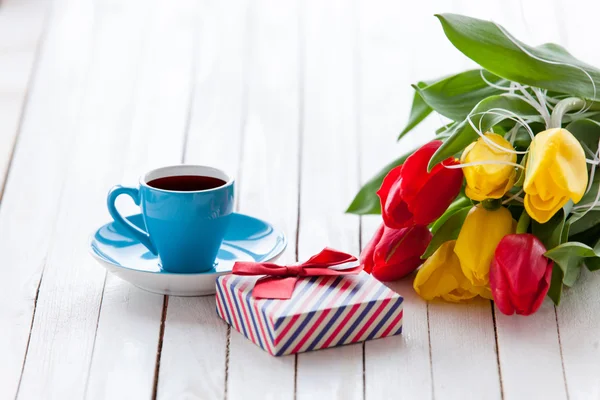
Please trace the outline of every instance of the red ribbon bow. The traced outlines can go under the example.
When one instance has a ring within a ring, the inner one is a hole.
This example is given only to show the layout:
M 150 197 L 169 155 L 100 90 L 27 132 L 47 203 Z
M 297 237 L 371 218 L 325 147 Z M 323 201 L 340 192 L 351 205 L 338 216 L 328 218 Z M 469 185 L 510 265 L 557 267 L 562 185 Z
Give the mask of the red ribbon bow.
M 358 274 L 363 268 L 362 264 L 354 267 L 346 269 L 331 269 L 330 266 L 334 266 L 350 262 L 357 261 L 356 257 L 330 248 L 326 248 L 319 253 L 313 256 L 305 262 L 297 265 L 287 266 L 281 266 L 273 263 L 237 262 L 234 264 L 232 273 L 236 275 L 267 275 L 258 280 L 253 289 L 253 297 L 257 298 L 280 299 L 290 299 L 299 277 L 314 276 L 332 276 Z

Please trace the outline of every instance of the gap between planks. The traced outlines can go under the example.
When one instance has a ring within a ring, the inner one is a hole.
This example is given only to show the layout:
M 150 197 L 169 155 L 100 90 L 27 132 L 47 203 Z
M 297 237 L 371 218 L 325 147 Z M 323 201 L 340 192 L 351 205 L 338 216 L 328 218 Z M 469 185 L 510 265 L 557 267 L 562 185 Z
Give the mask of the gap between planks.
M 159 379 L 160 365 L 163 343 L 165 324 L 166 319 L 169 300 L 169 296 L 164 294 L 163 299 L 163 304 L 160 324 L 159 335 L 155 365 L 154 377 L 153 382 L 152 394 L 151 399 L 157 399 L 158 383 Z
M 504 386 L 500 361 L 500 355 L 498 335 L 497 322 L 495 309 L 494 302 L 490 300 L 490 303 L 493 323 L 494 333 L 495 346 L 498 372 L 501 399 L 504 399 Z
M 299 263 L 299 240 L 300 242 L 301 216 L 302 174 L 305 123 L 304 122 L 306 89 L 305 82 L 305 61 L 306 57 L 305 42 L 305 19 L 306 21 L 305 11 L 306 3 L 301 0 L 297 0 L 298 18 L 298 22 L 297 26 L 298 30 L 297 76 L 298 88 L 298 127 L 297 131 L 298 139 L 297 180 L 298 187 L 297 198 L 296 232 L 295 239 L 295 261 Z M 298 355 L 294 353 L 294 370 L 293 393 L 293 399 L 297 400 L 298 394 Z

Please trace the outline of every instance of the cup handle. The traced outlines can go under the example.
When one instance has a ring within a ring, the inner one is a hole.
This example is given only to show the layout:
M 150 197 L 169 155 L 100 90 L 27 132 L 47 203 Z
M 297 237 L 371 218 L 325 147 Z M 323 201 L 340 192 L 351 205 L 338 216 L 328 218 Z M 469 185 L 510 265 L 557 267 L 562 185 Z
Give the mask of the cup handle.
M 128 220 L 122 216 L 116 208 L 115 203 L 116 200 L 119 195 L 124 194 L 130 196 L 136 205 L 140 205 L 139 189 L 130 187 L 124 187 L 120 185 L 116 185 L 110 189 L 107 198 L 107 205 L 109 213 L 115 221 L 119 222 L 130 231 L 131 234 L 137 239 L 155 255 L 158 255 L 155 247 L 151 241 L 148 233 L 134 225 Z

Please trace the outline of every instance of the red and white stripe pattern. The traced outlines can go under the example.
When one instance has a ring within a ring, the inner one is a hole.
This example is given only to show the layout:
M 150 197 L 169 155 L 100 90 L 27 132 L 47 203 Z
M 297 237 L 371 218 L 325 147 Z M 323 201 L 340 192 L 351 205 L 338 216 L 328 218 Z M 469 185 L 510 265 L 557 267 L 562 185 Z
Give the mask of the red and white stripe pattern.
M 252 297 L 251 292 L 257 277 L 246 277 L 229 275 L 218 278 L 217 283 L 216 307 L 218 315 L 234 328 L 263 349 L 273 355 L 284 355 L 330 347 L 399 334 L 402 330 L 403 298 L 366 273 L 356 275 L 302 278 L 297 284 L 290 300 L 257 300 Z

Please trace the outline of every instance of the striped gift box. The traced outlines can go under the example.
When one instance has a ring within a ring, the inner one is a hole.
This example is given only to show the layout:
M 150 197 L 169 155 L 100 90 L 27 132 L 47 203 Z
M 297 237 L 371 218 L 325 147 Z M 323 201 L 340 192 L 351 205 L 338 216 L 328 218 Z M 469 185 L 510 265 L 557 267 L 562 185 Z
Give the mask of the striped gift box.
M 369 275 L 363 272 L 358 275 L 301 278 L 296 285 L 291 300 L 254 299 L 251 291 L 258 277 L 227 275 L 217 279 L 216 309 L 220 317 L 253 342 L 271 354 L 277 356 L 331 347 L 399 334 L 402 330 L 403 298 Z

